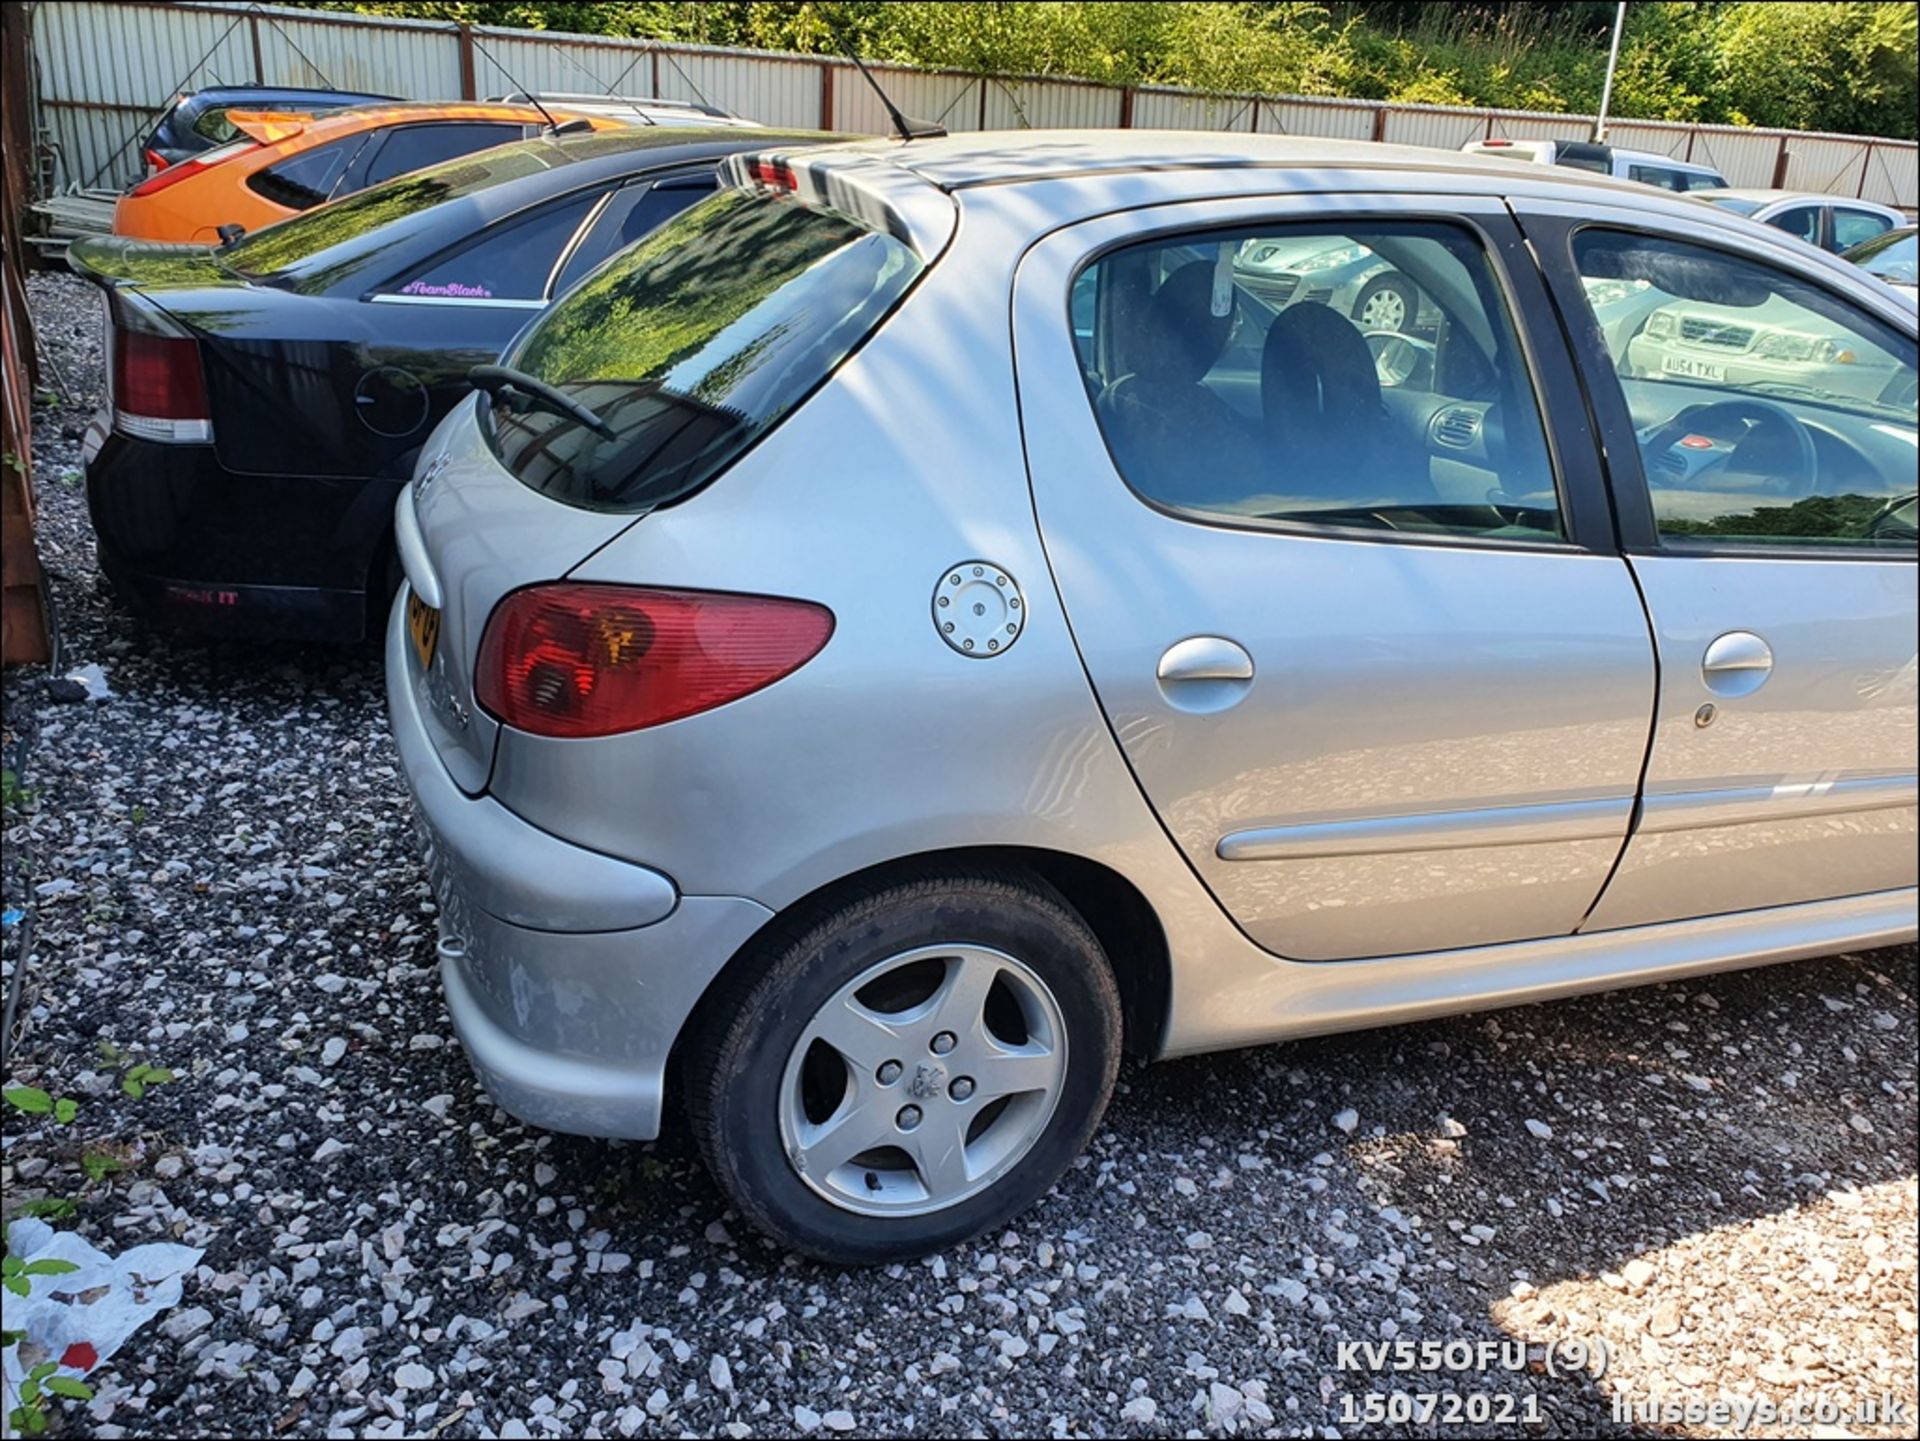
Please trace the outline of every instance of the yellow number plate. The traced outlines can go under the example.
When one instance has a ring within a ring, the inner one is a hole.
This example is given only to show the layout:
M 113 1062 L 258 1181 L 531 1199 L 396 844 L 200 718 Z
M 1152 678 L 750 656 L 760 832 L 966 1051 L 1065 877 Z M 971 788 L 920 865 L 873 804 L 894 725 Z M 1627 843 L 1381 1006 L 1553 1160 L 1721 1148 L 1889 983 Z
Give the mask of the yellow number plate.
M 410 591 L 408 598 L 408 627 L 413 645 L 423 670 L 430 668 L 436 649 L 442 614 L 438 609 L 428 606 Z

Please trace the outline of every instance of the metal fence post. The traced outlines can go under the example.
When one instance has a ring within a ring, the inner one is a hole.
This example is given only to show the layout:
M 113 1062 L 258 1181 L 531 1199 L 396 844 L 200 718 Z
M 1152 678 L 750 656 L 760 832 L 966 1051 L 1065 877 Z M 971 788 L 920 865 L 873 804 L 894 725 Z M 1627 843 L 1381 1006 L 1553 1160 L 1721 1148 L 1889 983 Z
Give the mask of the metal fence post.
M 1784 189 L 1788 170 L 1789 156 L 1787 137 L 1783 134 L 1779 139 L 1777 155 L 1771 185 L 1775 189 Z
M 1133 124 L 1134 98 L 1135 94 L 1133 86 L 1121 87 L 1120 96 L 1120 112 L 1118 124 L 1118 128 L 1131 128 Z
M 820 84 L 819 113 L 819 130 L 830 131 L 834 129 L 834 67 L 830 62 L 823 60 L 818 63 Z

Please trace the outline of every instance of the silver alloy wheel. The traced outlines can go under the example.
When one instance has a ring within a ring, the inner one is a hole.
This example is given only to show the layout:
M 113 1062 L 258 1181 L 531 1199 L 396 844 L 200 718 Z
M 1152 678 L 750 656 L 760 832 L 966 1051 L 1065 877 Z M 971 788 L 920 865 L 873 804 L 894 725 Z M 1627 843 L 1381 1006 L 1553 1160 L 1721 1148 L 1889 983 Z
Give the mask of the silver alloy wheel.
M 1404 298 L 1395 288 L 1390 286 L 1382 288 L 1366 300 L 1359 318 L 1364 329 L 1400 332 L 1406 324 L 1408 308 Z
M 1015 1166 L 1043 1133 L 1058 1101 L 1067 1066 L 1067 1033 L 1057 1001 L 1039 975 L 1009 954 L 979 945 L 924 946 L 885 959 L 844 984 L 813 1016 L 789 1055 L 781 1083 L 779 1113 L 783 1147 L 797 1174 L 810 1188 L 840 1208 L 872 1216 L 917 1216 L 951 1207 L 987 1189 Z

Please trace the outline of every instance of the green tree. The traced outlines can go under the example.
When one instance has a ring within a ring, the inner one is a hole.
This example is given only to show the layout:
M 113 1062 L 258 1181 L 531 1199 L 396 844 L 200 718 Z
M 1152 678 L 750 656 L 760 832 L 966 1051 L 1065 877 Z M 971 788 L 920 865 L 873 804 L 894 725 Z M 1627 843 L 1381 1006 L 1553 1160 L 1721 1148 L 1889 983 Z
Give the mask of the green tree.
M 1169 83 L 1218 92 L 1300 93 L 1589 113 L 1598 107 L 1615 7 L 1609 3 L 1473 0 L 1456 3 L 1311 3 L 1307 0 L 1057 0 L 690 0 L 623 0 L 599 4 L 560 0 L 303 0 L 336 9 L 809 53 L 834 53 L 844 35 L 868 59 L 990 73 L 1074 76 L 1109 84 Z M 1916 132 L 1917 6 L 1910 0 L 1835 0 L 1831 3 L 1750 3 L 1746 0 L 1638 0 L 1630 5 L 1612 107 L 1614 116 L 1763 124 L 1911 138 Z
M 1761 125 L 1912 137 L 1916 129 L 1916 33 L 1920 26 L 1920 9 L 1913 5 L 1838 0 L 1834 3 L 1739 3 L 1725 7 L 1717 38 L 1723 91 L 1732 117 Z

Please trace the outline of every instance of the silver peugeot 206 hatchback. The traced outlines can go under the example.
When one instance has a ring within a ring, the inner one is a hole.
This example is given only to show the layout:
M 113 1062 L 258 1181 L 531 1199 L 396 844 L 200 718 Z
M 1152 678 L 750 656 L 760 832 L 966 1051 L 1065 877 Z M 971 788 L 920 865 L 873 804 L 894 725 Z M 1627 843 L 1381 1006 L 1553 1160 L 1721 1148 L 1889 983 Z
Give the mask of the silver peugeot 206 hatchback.
M 397 512 L 407 587 L 387 642 L 391 725 L 428 839 L 448 1009 L 482 1082 L 506 1111 L 558 1131 L 651 1139 L 676 1100 L 731 1202 L 784 1244 L 844 1263 L 915 1256 L 995 1226 L 1043 1195 L 1099 1123 L 1124 1048 L 1155 1059 L 1911 939 L 1916 933 L 1916 348 L 1913 310 L 1854 268 L 1765 228 L 1638 185 L 1439 152 L 1247 135 L 1022 132 L 736 157 L 721 192 L 600 268 L 529 328 L 439 430 Z M 1242 257 L 1265 249 L 1373 255 L 1411 292 L 1395 328 L 1301 287 L 1251 286 Z

